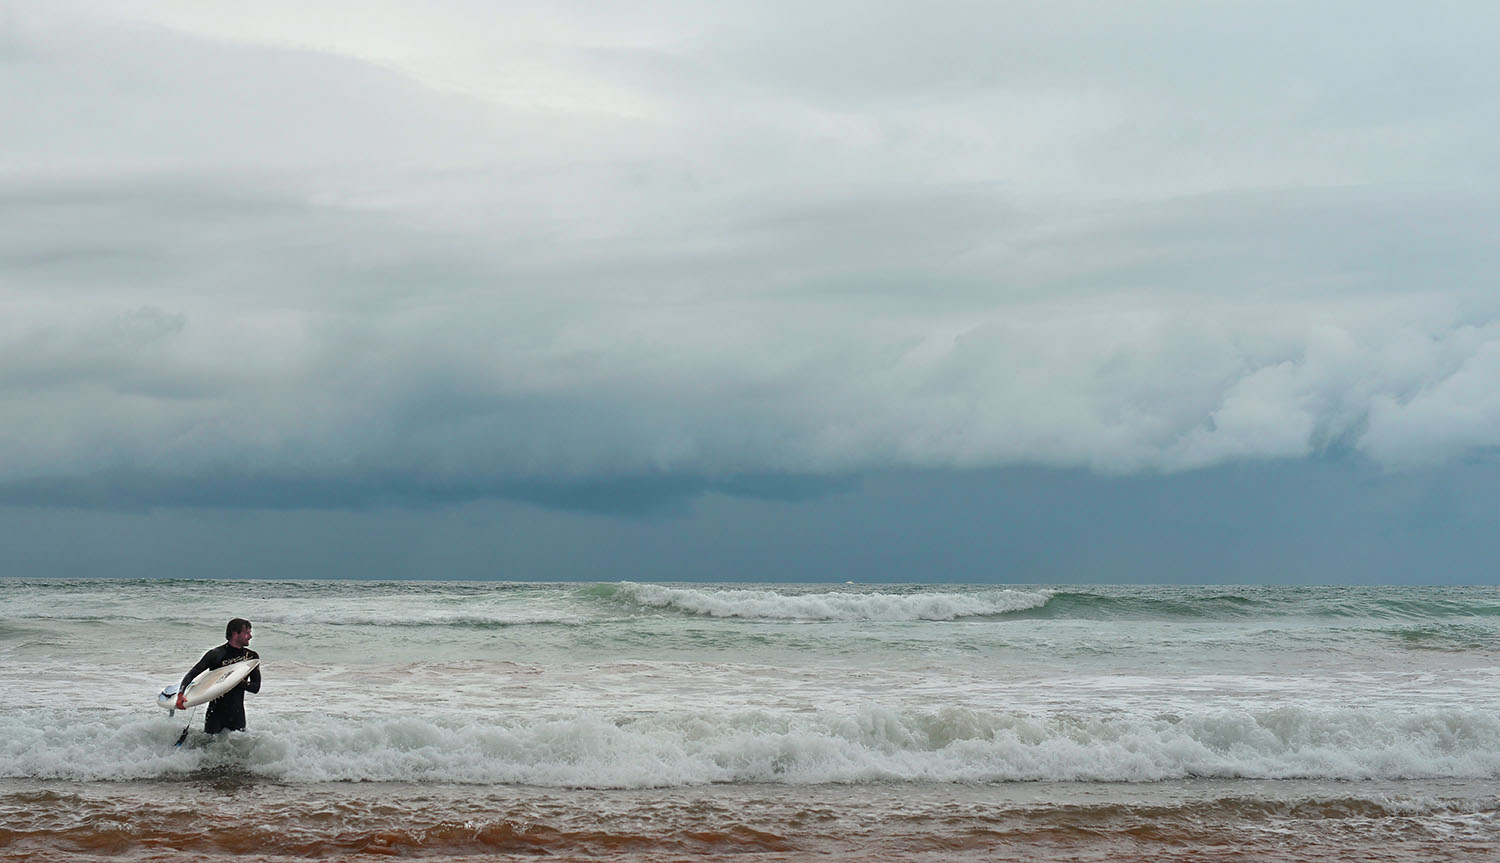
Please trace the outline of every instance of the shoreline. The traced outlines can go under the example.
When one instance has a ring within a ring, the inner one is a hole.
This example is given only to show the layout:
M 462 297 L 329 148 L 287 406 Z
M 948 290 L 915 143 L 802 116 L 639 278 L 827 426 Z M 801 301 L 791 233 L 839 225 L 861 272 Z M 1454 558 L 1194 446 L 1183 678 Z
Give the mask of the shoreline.
M 1094 859 L 1311 860 L 1380 849 L 1383 859 L 1415 863 L 1448 859 L 1455 853 L 1500 850 L 1500 801 L 1491 782 L 1479 780 L 1192 780 L 1152 783 L 845 784 L 799 786 L 731 783 L 660 789 L 611 790 L 368 782 L 297 785 L 220 772 L 175 780 L 94 782 L 0 779 L 0 857 L 37 863 L 92 858 L 290 860 L 325 856 L 442 859 L 552 856 L 651 862 L 679 859 L 792 859 L 811 854 L 898 860 Z

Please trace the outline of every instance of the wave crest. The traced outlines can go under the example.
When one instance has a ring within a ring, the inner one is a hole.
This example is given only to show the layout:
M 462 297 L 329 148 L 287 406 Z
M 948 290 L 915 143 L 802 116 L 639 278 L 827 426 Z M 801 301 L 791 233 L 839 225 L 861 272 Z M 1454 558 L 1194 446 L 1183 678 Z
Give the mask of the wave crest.
M 834 591 L 799 594 L 768 590 L 680 588 L 646 584 L 626 583 L 619 585 L 615 597 L 642 606 L 717 618 L 823 621 L 933 621 L 1001 615 L 1043 607 L 1053 595 L 1053 591 L 1001 589 L 969 593 L 865 593 Z

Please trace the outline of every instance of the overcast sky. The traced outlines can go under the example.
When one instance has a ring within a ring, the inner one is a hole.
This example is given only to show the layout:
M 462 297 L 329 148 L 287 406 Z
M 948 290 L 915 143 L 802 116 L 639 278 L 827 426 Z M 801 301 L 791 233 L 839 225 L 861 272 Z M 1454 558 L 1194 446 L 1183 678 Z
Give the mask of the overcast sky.
M 20 0 L 0 8 L 0 575 L 167 575 L 1010 581 L 1499 581 L 1500 441 L 1500 5 L 1437 1 L 1395 9 L 1332 1 L 649 2 Z

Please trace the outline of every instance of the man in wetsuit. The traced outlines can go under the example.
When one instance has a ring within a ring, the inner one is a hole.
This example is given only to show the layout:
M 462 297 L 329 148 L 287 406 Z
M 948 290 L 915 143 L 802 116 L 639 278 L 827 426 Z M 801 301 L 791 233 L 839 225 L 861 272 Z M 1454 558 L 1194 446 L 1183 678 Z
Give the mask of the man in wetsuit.
M 177 705 L 181 709 L 185 691 L 190 681 L 204 670 L 258 657 L 256 652 L 247 648 L 252 636 L 251 622 L 235 617 L 226 624 L 226 643 L 210 650 L 187 672 L 180 685 Z M 256 667 L 239 685 L 209 703 L 205 719 L 204 731 L 211 734 L 224 730 L 244 731 L 246 726 L 243 698 L 245 692 L 258 693 L 261 685 L 260 668 Z

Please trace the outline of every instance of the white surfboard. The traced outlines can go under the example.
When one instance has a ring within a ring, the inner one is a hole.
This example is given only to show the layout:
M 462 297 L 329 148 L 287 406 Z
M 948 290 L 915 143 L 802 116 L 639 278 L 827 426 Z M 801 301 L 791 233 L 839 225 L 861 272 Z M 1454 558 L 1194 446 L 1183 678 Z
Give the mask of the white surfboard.
M 185 689 L 183 707 L 192 707 L 215 699 L 232 689 L 248 676 L 260 663 L 257 657 L 206 670 L 195 677 Z M 157 698 L 158 705 L 169 710 L 177 709 L 178 684 L 165 687 Z

